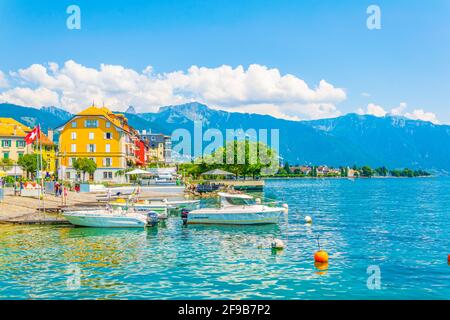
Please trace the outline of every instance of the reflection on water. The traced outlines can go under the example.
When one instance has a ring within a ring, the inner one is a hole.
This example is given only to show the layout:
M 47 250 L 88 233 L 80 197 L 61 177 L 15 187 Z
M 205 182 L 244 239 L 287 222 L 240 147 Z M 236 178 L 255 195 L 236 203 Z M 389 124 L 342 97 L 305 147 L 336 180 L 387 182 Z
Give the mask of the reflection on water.
M 450 224 L 449 220 L 450 196 L 439 191 L 450 188 L 450 179 L 344 180 L 323 180 L 304 179 L 300 180 L 273 180 L 267 182 L 266 196 L 289 202 L 290 212 L 278 225 L 248 226 L 207 226 L 195 225 L 183 226 L 179 216 L 173 215 L 157 228 L 139 229 L 114 229 L 43 226 L 0 226 L 0 298 L 65 299 L 97 298 L 102 299 L 124 298 L 173 299 L 198 298 L 232 298 L 345 299 L 450 298 L 450 270 L 447 264 Z M 367 285 L 367 268 L 370 264 L 381 268 L 381 290 L 368 290 Z M 313 256 L 317 248 L 317 235 L 323 249 L 329 252 L 329 264 L 314 264 Z M 281 238 L 286 244 L 286 250 L 274 251 L 269 247 L 273 238 Z M 79 270 L 79 285 L 74 288 L 68 281 L 74 277 L 74 271 Z M 305 224 L 304 215 L 313 216 L 313 225 Z

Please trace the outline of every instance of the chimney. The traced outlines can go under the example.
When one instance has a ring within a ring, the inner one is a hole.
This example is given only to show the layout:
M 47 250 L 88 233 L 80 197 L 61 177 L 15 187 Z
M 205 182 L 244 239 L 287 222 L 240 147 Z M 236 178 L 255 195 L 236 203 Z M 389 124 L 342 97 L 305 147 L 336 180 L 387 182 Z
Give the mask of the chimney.
M 54 135 L 54 131 L 51 129 L 49 129 L 47 135 L 48 139 L 52 142 L 53 142 Z
M 146 129 L 143 129 L 142 131 L 142 135 L 146 135 Z

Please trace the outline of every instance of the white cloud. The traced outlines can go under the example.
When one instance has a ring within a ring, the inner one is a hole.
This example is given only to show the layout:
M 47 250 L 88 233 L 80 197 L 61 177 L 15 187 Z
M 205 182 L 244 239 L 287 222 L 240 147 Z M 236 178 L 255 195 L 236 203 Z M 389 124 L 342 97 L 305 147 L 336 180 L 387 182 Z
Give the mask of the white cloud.
M 25 88 L 21 87 L 17 87 L 0 94 L 0 102 L 8 102 L 14 104 L 26 106 L 56 106 L 60 105 L 59 98 L 57 93 L 46 88 L 40 87 L 36 89 Z
M 438 124 L 439 122 L 435 114 L 431 112 L 426 112 L 422 109 L 416 109 L 411 113 L 405 113 L 405 117 L 416 120 L 420 120 L 427 121 Z
M 0 88 L 5 88 L 9 86 L 8 82 L 3 72 L 0 69 Z
M 58 102 L 70 111 L 76 112 L 85 108 L 94 101 L 98 104 L 104 104 L 118 110 L 124 110 L 131 104 L 140 112 L 156 111 L 161 106 L 196 101 L 233 111 L 261 113 L 291 119 L 319 118 L 339 115 L 336 104 L 346 99 L 346 92 L 323 80 L 313 89 L 303 80 L 291 74 L 281 75 L 278 69 L 254 64 L 245 69 L 241 65 L 235 68 L 225 65 L 215 68 L 192 66 L 186 71 L 178 71 L 155 74 L 152 67 L 148 66 L 141 72 L 118 65 L 101 65 L 99 69 L 87 67 L 70 60 L 61 67 L 54 63 L 46 65 L 36 64 L 9 74 L 21 87 L 0 93 L 0 100 L 27 101 L 28 105 L 41 106 L 45 101 Z
M 398 116 L 403 114 L 404 110 L 407 108 L 407 104 L 405 102 L 401 102 L 398 107 L 391 109 L 391 110 L 390 114 Z
M 362 115 L 365 114 L 373 115 L 378 117 L 382 117 L 388 114 L 396 116 L 403 116 L 410 119 L 417 120 L 429 121 L 433 123 L 439 123 L 436 114 L 431 112 L 427 112 L 422 109 L 414 109 L 414 111 L 410 113 L 408 112 L 403 112 L 407 109 L 407 105 L 405 102 L 401 102 L 398 107 L 392 108 L 389 113 L 382 107 L 378 105 L 372 103 L 368 104 L 368 105 L 365 111 L 363 108 L 358 108 L 356 112 L 357 113 Z
M 378 117 L 382 117 L 386 115 L 387 113 L 384 109 L 384 108 L 378 105 L 371 103 L 370 102 L 367 106 L 366 110 L 359 108 L 357 109 L 357 113 L 362 115 L 363 114 L 373 115 Z

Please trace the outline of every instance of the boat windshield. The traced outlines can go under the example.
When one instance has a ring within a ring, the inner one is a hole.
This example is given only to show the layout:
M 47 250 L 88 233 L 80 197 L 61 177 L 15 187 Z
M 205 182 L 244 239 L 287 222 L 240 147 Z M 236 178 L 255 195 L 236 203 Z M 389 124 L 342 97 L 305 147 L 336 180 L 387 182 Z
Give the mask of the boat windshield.
M 225 197 L 221 200 L 225 203 L 223 204 L 234 205 L 240 205 L 238 206 L 247 205 L 251 205 L 255 204 L 255 200 L 254 199 L 250 199 L 231 197 Z

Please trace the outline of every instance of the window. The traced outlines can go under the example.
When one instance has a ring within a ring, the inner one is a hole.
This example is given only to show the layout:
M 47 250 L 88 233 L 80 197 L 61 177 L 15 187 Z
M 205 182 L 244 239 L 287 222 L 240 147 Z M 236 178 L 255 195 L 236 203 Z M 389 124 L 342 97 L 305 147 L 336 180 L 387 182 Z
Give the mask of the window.
M 85 120 L 85 127 L 88 128 L 97 128 L 98 126 L 98 120 L 94 120 L 90 119 L 92 120 Z
M 71 177 L 71 176 L 70 172 L 66 172 L 66 179 L 70 179 Z
M 105 171 L 104 173 L 103 171 L 103 179 L 112 179 L 112 172 Z
M 76 140 L 77 136 L 76 132 L 71 132 L 71 138 L 72 140 Z
M 23 157 L 24 153 L 22 152 L 18 152 L 18 157 L 19 159 Z
M 16 143 L 16 147 L 20 148 L 24 148 L 26 146 L 26 142 L 23 140 L 17 140 Z
M 87 147 L 87 152 L 92 152 L 90 153 L 95 152 L 96 152 L 96 145 L 94 144 L 88 144 Z
M 75 163 L 76 158 L 69 158 L 69 166 L 73 166 L 74 161 Z
M 96 162 L 94 157 L 90 157 L 89 159 L 95 162 Z
M 5 159 L 9 159 L 9 152 L 5 152 L 3 155 L 4 160 Z
M 106 121 L 106 128 L 110 128 L 111 127 L 111 123 L 108 121 Z
M 77 127 L 77 123 L 78 122 L 75 121 L 71 122 L 71 126 L 72 128 L 76 128 Z M 70 173 L 69 174 L 70 176 Z
M 106 136 L 104 138 L 108 140 L 112 139 L 112 133 L 110 132 L 105 132 L 104 136 Z
M 2 140 L 2 147 L 11 147 L 11 140 Z
M 156 139 L 156 137 L 155 136 L 151 136 L 151 141 L 155 141 Z
M 94 140 L 94 133 L 93 132 L 89 132 L 89 140 Z
M 112 163 L 112 158 L 105 158 L 104 157 L 103 162 L 104 167 L 111 167 Z
M 72 153 L 76 152 L 76 144 L 71 144 L 71 151 Z
M 111 149 L 111 145 L 110 144 L 106 144 L 105 147 L 105 152 L 109 153 Z

